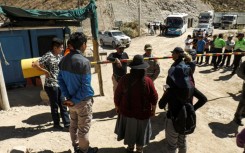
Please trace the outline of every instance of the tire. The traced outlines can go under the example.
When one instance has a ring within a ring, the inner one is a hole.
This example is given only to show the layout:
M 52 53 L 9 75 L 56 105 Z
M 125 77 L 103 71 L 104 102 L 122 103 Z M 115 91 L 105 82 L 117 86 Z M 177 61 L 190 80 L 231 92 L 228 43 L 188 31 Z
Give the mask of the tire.
M 102 39 L 100 39 L 100 45 L 103 46 L 105 45 Z
M 113 40 L 112 42 L 112 46 L 115 50 L 116 46 L 116 44 Z

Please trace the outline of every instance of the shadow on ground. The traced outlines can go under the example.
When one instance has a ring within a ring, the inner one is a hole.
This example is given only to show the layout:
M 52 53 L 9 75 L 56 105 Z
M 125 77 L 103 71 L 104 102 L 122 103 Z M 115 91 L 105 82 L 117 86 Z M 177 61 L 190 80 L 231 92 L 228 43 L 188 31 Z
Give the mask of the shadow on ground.
M 152 142 L 145 147 L 144 149 L 144 153 L 166 153 L 167 151 L 167 144 L 166 139 L 164 139 L 158 142 Z
M 49 122 L 53 122 L 52 121 L 51 113 L 42 113 L 44 114 L 39 114 L 32 116 L 27 119 L 22 121 L 24 123 L 26 123 L 30 125 L 38 125 L 45 124 Z
M 235 101 L 239 102 L 241 100 L 242 94 L 240 90 L 239 92 L 235 94 L 233 93 L 228 92 L 226 93 L 230 95 L 230 97 L 232 97 Z
M 106 120 L 106 118 L 110 118 L 111 119 L 116 117 L 117 119 L 117 115 L 115 109 L 114 108 L 108 111 L 102 112 L 94 112 L 93 115 L 93 119 L 102 119 Z
M 21 122 L 31 125 L 31 127 L 23 127 L 17 128 L 14 126 L 1 126 L 0 129 L 0 141 L 8 139 L 17 138 L 26 138 L 31 137 L 38 134 L 46 132 L 57 131 L 62 132 L 60 131 L 67 132 L 69 131 L 66 129 L 56 129 L 51 126 L 54 125 L 50 122 L 52 122 L 51 114 L 49 113 L 45 113 L 41 114 L 35 115 Z
M 212 129 L 212 133 L 217 137 L 222 138 L 232 138 L 236 137 L 236 136 L 238 133 L 238 128 L 239 126 L 234 122 L 232 121 L 227 124 L 225 124 L 217 122 L 213 122 L 209 123 L 209 127 Z
M 166 117 L 166 112 L 163 112 L 159 113 L 159 115 L 152 118 L 151 121 L 152 129 L 152 133 L 151 140 L 154 140 L 157 135 L 162 131 L 163 131 L 165 127 L 164 125 Z
M 146 146 L 144 148 L 144 153 L 162 153 L 167 152 L 167 146 L 166 139 L 164 139 L 158 142 L 151 142 Z M 126 147 L 125 149 L 126 145 L 125 147 L 115 148 L 99 148 L 99 149 L 98 153 L 126 153 L 126 149 L 125 151 Z
M 17 88 L 9 89 L 7 91 L 9 102 L 11 107 L 18 106 L 32 106 L 39 105 L 42 101 L 40 96 L 40 92 L 42 89 L 42 87 L 40 86 L 30 86 L 28 87 Z
M 23 128 L 25 127 L 19 128 L 14 127 L 16 126 L 1 126 L 0 129 L 0 133 L 1 133 L 0 137 L 0 141 L 9 139 L 18 138 L 26 138 L 31 137 L 38 134 L 46 132 L 55 131 L 62 131 L 60 130 L 52 128 L 54 127 L 48 128 L 45 126 L 51 126 L 49 125 L 43 125 L 41 126 L 29 127 Z
M 119 147 L 121 148 L 99 148 L 99 149 L 98 153 L 125 153 L 126 152 L 124 147 Z
M 220 75 L 218 79 L 214 79 L 214 81 L 226 81 L 232 78 L 233 75 L 232 74 L 228 74 L 228 75 L 221 76 Z

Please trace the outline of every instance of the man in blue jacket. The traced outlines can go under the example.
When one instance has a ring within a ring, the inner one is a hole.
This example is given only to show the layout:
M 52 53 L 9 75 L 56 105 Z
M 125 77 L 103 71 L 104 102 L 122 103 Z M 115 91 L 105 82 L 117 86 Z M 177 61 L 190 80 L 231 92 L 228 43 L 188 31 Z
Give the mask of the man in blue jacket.
M 62 98 L 63 104 L 69 106 L 71 122 L 70 125 L 70 129 L 69 129 L 73 147 L 74 147 L 75 153 L 96 153 L 98 150 L 98 148 L 93 148 L 89 147 L 89 142 L 88 135 L 91 124 L 92 116 L 92 102 L 93 104 L 92 96 L 95 94 L 91 86 L 91 68 L 90 61 L 82 55 L 86 48 L 87 37 L 82 33 L 75 32 L 71 35 L 69 40 L 73 48 L 68 55 L 64 57 L 61 61 L 59 65 L 60 71 L 58 77 L 60 87 L 62 94 Z

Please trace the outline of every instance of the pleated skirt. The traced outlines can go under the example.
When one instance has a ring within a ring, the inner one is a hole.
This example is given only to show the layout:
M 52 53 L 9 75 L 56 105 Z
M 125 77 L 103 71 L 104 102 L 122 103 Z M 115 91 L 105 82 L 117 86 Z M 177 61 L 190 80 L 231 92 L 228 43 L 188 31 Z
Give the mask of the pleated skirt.
M 134 118 L 130 118 L 122 115 L 119 115 L 117 119 L 115 130 L 115 132 L 117 135 L 117 140 L 120 141 L 124 139 L 124 144 L 127 145 L 135 145 L 144 146 L 149 143 L 152 132 L 151 123 L 150 119 L 140 120 Z

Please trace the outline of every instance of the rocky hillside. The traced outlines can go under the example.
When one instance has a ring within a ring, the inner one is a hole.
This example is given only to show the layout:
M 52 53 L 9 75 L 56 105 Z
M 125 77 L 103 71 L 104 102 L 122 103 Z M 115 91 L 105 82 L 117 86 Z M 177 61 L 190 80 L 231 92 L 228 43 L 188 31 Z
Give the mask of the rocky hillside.
M 213 6 L 215 11 L 239 11 L 244 12 L 245 10 L 244 8 L 245 4 L 245 0 L 201 0 L 205 3 L 208 3 Z
M 234 11 L 238 6 L 242 9 L 245 0 L 236 0 L 232 1 L 220 0 L 170 0 L 172 1 L 164 0 L 141 0 L 141 13 L 142 25 L 148 21 L 157 20 L 163 21 L 166 17 L 166 16 L 172 12 L 187 13 L 189 14 L 189 17 L 194 18 L 194 22 L 197 21 L 197 17 L 199 12 L 207 10 L 216 9 L 214 10 L 228 9 L 225 11 Z M 97 0 L 99 24 L 99 29 L 102 30 L 108 29 L 114 26 L 114 21 L 121 21 L 125 22 L 130 21 L 138 21 L 138 10 L 139 6 L 138 4 L 138 0 Z M 56 10 L 65 9 L 73 9 L 78 7 L 78 0 L 0 0 L 0 5 L 5 5 L 19 7 L 26 9 Z M 87 4 L 89 0 L 80 0 L 80 5 L 81 7 Z M 83 24 L 85 28 L 88 27 L 89 22 L 85 21 Z

